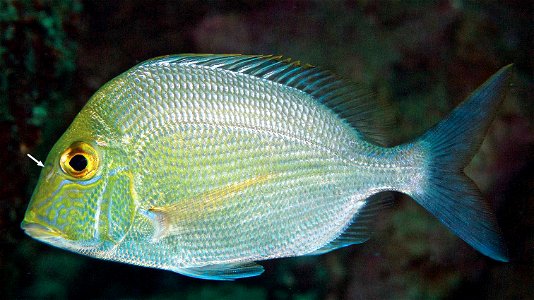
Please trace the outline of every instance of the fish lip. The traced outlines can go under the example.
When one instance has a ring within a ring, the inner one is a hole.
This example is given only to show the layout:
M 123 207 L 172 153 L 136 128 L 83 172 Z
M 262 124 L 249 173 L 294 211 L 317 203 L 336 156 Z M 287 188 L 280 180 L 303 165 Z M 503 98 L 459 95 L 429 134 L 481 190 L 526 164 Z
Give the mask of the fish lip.
M 51 239 L 62 238 L 63 234 L 56 230 L 38 223 L 32 222 L 24 221 L 21 223 L 21 227 L 25 232 L 26 234 L 34 238 L 41 239 Z
M 72 251 L 78 252 L 83 251 L 88 252 L 101 245 L 97 242 L 88 242 L 84 244 L 82 243 L 81 245 L 69 239 L 65 234 L 58 230 L 32 221 L 28 221 L 24 220 L 21 224 L 21 228 L 24 230 L 27 235 L 35 239 L 50 245 L 57 247 L 66 249 Z

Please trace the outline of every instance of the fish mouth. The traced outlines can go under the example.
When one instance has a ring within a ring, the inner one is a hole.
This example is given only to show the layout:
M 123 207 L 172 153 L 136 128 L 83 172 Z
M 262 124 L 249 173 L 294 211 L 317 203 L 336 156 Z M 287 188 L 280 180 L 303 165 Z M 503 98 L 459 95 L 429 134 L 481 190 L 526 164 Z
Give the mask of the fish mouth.
M 21 224 L 21 228 L 25 231 L 26 234 L 35 239 L 50 245 L 68 250 L 77 252 L 84 251 L 88 253 L 96 247 L 101 244 L 97 241 L 76 242 L 68 238 L 66 234 L 54 228 L 34 222 L 24 220 Z
M 21 227 L 25 232 L 28 235 L 34 238 L 42 240 L 53 240 L 65 237 L 62 233 L 57 230 L 37 223 L 32 222 L 22 221 Z

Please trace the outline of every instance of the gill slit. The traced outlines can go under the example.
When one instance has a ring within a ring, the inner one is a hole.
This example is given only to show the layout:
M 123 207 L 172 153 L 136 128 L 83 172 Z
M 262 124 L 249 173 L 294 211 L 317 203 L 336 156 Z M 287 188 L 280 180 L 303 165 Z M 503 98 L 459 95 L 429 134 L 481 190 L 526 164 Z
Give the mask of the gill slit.
M 133 226 L 133 222 L 135 217 L 135 213 L 139 206 L 138 199 L 138 195 L 135 189 L 134 175 L 130 172 L 128 167 L 119 167 L 110 171 L 110 177 L 114 176 L 118 174 L 123 174 L 129 178 L 129 186 L 130 194 L 134 203 L 134 212 L 132 215 L 130 222 L 130 227 L 124 233 L 120 239 L 115 243 L 113 245 L 109 250 L 103 251 L 100 254 L 102 257 L 111 258 L 113 255 L 124 241 L 129 232 Z M 110 203 L 108 206 L 108 224 L 111 219 L 111 207 L 112 199 L 109 199 Z
M 103 186 L 100 193 L 98 197 L 95 215 L 95 223 L 94 227 L 95 233 L 95 240 L 98 240 L 100 237 L 100 229 L 99 231 L 100 225 L 100 217 L 102 204 L 103 200 L 103 196 L 107 187 L 108 181 L 109 180 L 104 180 L 103 182 Z

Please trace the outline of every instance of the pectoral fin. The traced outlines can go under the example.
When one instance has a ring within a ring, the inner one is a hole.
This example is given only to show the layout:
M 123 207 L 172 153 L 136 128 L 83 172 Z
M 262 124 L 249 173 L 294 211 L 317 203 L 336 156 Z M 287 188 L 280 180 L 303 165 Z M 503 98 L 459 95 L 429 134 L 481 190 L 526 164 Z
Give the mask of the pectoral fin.
M 172 234 L 178 230 L 181 223 L 185 221 L 193 221 L 202 215 L 216 211 L 225 201 L 232 201 L 233 197 L 240 192 L 244 191 L 248 188 L 262 184 L 275 177 L 271 173 L 265 175 L 261 175 L 225 186 L 211 190 L 189 199 L 180 200 L 175 204 L 165 206 L 148 208 L 143 214 L 152 221 L 155 229 L 152 239 L 153 242 Z
M 212 265 L 203 266 L 199 267 L 183 268 L 178 268 L 173 271 L 189 276 L 202 279 L 219 280 L 234 280 L 236 279 L 257 276 L 264 272 L 264 268 L 254 262 L 247 262 L 245 263 L 232 263 Z

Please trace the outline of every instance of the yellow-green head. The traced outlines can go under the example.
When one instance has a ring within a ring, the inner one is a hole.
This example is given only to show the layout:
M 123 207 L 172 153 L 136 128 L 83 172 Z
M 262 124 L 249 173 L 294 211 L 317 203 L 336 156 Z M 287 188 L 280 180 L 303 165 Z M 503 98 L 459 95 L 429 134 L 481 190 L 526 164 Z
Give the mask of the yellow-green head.
M 53 147 L 49 154 L 21 226 L 28 235 L 47 243 L 74 251 L 90 254 L 107 249 L 123 236 L 129 226 L 133 211 L 131 197 L 128 193 L 130 184 L 128 178 L 124 179 L 121 172 L 127 168 L 121 165 L 122 150 L 116 151 L 110 139 L 107 126 L 100 120 L 89 117 L 94 114 L 89 106 L 82 110 L 69 128 Z

